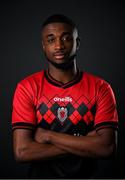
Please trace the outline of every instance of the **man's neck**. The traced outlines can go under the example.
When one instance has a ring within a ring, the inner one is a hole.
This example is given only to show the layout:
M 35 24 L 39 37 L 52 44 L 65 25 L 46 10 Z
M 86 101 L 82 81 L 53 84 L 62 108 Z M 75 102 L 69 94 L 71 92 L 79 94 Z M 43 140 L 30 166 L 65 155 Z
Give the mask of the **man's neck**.
M 49 69 L 48 67 L 49 73 L 54 79 L 63 83 L 66 83 L 74 79 L 76 75 L 78 70 L 76 65 L 74 62 L 74 66 L 71 67 L 71 68 L 64 70 L 66 69 L 59 69 L 50 64 L 49 65 Z

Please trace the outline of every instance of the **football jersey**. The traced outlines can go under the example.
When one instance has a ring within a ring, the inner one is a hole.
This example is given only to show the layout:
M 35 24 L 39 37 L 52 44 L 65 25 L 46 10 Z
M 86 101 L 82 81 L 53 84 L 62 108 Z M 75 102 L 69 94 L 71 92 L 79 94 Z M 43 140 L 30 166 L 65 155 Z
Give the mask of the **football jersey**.
M 50 75 L 48 69 L 31 75 L 18 83 L 14 96 L 13 104 L 12 121 L 12 126 L 13 130 L 19 128 L 30 129 L 34 130 L 38 127 L 58 132 L 65 133 L 76 136 L 86 135 L 90 131 L 94 129 L 98 130 L 98 129 L 110 127 L 116 129 L 118 128 L 118 117 L 116 107 L 116 103 L 114 95 L 112 90 L 110 86 L 107 82 L 100 78 L 91 74 L 84 72 L 79 71 L 74 79 L 69 82 L 64 84 L 56 80 Z M 33 177 L 37 178 L 37 175 L 42 178 L 57 178 L 74 177 L 78 175 L 80 171 L 84 166 L 84 173 L 86 178 L 89 176 L 85 175 L 88 173 L 86 169 L 91 169 L 92 164 L 87 158 L 87 161 L 83 158 L 75 155 L 69 155 L 67 156 L 58 158 L 52 161 L 45 161 L 43 166 L 43 162 L 35 163 L 32 164 L 31 172 L 35 174 Z

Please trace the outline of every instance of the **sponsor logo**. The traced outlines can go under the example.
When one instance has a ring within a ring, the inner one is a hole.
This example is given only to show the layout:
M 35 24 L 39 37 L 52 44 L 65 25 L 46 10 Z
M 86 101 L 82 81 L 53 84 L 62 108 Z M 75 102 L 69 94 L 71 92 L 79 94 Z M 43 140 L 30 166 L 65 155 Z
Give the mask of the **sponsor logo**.
M 72 135 L 77 136 L 83 136 L 79 133 L 75 133 Z
M 58 98 L 60 97 L 54 97 L 54 101 L 57 102 L 72 102 L 72 98 L 70 97 Z

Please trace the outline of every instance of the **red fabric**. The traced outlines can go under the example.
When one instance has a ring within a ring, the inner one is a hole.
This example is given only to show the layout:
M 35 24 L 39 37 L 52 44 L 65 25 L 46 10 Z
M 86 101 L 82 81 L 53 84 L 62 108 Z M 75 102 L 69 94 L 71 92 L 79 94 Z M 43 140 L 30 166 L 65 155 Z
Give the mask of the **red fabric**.
M 114 95 L 112 90 L 109 84 L 105 81 L 95 76 L 88 73 L 84 72 L 80 81 L 75 83 L 73 79 L 73 85 L 63 88 L 57 86 L 51 82 L 46 79 L 44 71 L 41 71 L 30 76 L 18 83 L 14 96 L 13 102 L 12 123 L 13 128 L 29 128 L 34 127 L 38 124 L 44 119 L 47 123 L 51 124 L 54 120 L 55 121 L 59 119 L 59 111 L 57 112 L 61 107 L 67 108 L 64 111 L 64 116 L 75 125 L 80 121 L 84 121 L 88 126 L 92 121 L 95 128 L 104 128 L 109 126 L 117 128 L 118 118 L 116 107 L 116 103 Z M 96 109 L 95 114 L 93 114 L 92 109 L 95 105 Z

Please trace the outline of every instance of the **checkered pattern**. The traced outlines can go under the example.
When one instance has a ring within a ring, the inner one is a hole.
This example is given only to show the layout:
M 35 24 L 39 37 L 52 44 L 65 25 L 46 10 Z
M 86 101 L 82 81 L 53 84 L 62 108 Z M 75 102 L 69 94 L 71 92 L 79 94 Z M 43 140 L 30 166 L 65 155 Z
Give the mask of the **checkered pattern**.
M 58 119 L 58 113 L 57 115 L 58 109 L 59 107 L 63 107 L 67 108 L 68 112 L 68 117 L 66 118 L 72 122 L 72 123 L 76 125 L 80 120 L 85 119 L 83 120 L 88 119 L 86 118 L 88 111 L 90 115 L 92 114 L 90 110 L 91 109 L 88 109 L 87 105 L 83 103 L 84 99 L 86 100 L 88 105 L 89 103 L 84 97 L 83 95 L 76 100 L 72 97 L 72 102 L 54 102 L 54 97 L 59 97 L 59 95 L 56 95 L 50 99 L 49 100 L 44 94 L 42 103 L 38 108 L 42 118 L 48 123 L 50 124 L 56 119 Z

